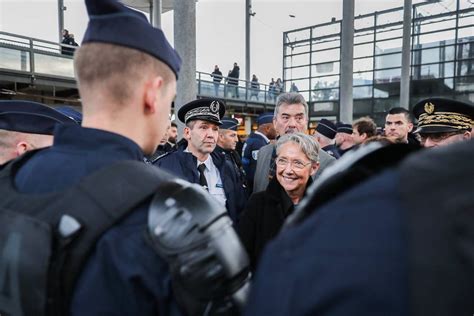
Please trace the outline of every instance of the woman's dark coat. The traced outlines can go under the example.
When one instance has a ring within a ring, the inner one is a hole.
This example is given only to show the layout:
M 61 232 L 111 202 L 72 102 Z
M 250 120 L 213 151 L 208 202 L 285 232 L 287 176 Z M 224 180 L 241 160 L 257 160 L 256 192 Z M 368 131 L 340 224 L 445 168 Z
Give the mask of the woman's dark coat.
M 290 198 L 278 181 L 275 176 L 270 182 L 266 190 L 252 194 L 244 210 L 241 215 L 239 223 L 239 235 L 243 244 L 247 251 L 251 262 L 251 267 L 254 272 L 260 256 L 266 244 L 278 234 L 286 218 L 293 212 L 294 206 Z M 310 176 L 307 187 L 313 182 Z

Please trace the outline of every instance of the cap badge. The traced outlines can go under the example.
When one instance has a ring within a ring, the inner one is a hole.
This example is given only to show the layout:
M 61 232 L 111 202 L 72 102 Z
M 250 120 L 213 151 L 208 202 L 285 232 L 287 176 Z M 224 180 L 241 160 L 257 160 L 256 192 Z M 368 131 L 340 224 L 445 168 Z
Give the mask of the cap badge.
M 209 107 L 211 112 L 213 113 L 217 113 L 219 112 L 219 108 L 220 106 L 218 101 L 213 101 L 210 105 Z
M 425 112 L 429 114 L 432 114 L 434 111 L 435 107 L 431 102 L 427 102 L 426 104 L 425 102 L 424 108 Z

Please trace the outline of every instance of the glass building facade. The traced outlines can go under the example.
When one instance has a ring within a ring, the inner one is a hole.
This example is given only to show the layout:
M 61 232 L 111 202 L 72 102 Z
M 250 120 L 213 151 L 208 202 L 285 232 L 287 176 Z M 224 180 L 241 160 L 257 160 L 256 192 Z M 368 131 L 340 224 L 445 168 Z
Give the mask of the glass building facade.
M 425 97 L 432 96 L 442 96 L 474 102 L 474 2 L 470 0 L 452 0 L 433 3 L 422 3 L 414 5 L 412 10 L 410 105 Z M 402 32 L 403 24 L 403 7 L 355 16 L 354 27 L 353 88 L 354 118 L 369 115 L 379 123 L 383 122 L 386 110 L 399 105 L 400 92 Z M 283 36 L 283 75 L 287 91 L 293 83 L 309 102 L 311 120 L 318 120 L 321 116 L 339 120 L 339 85 L 340 81 L 341 29 L 342 21 L 333 19 L 331 22 L 285 32 Z

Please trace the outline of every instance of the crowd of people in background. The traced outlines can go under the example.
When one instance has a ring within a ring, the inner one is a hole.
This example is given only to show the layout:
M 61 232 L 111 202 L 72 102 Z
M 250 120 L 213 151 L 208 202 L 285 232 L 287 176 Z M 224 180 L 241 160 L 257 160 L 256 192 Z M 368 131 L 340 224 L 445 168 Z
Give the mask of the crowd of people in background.
M 0 243 L 4 282 L 0 310 L 10 315 L 24 314 L 93 315 L 296 315 L 467 315 L 474 311 L 473 252 L 473 148 L 474 104 L 449 98 L 429 97 L 410 106 L 390 108 L 385 114 L 383 126 L 378 127 L 372 117 L 360 117 L 350 123 L 321 119 L 310 133 L 309 105 L 293 82 L 290 92 L 284 92 L 281 79 L 271 80 L 268 93 L 275 102 L 275 111 L 258 114 L 255 127 L 239 151 L 238 120 L 229 115 L 225 102 L 218 98 L 199 98 L 182 105 L 175 113 L 183 129 L 169 119 L 182 61 L 161 30 L 150 25 L 145 15 L 113 0 L 85 1 L 91 18 L 81 47 L 73 54 L 84 117 L 70 109 L 61 111 L 33 101 L 0 100 L 0 225 Z M 239 97 L 238 82 L 241 68 L 235 62 L 224 83 L 232 97 Z M 217 93 L 224 77 L 217 64 L 212 75 Z M 258 77 L 251 79 L 257 91 Z
M 240 67 L 235 62 L 233 68 L 229 70 L 227 76 L 224 77 L 218 65 L 215 65 L 213 72 L 210 75 L 212 79 L 214 87 L 214 94 L 217 96 L 223 95 L 224 97 L 239 98 L 239 87 Z M 249 100 L 257 100 L 255 101 L 265 100 L 273 103 L 279 95 L 284 92 L 284 84 L 280 77 L 275 80 L 273 77 L 266 88 L 262 89 L 258 77 L 253 73 L 249 86 Z M 289 92 L 299 92 L 298 88 L 294 82 L 292 82 L 289 88 Z M 223 92 L 219 91 L 223 88 Z M 244 85 L 242 89 L 246 88 Z

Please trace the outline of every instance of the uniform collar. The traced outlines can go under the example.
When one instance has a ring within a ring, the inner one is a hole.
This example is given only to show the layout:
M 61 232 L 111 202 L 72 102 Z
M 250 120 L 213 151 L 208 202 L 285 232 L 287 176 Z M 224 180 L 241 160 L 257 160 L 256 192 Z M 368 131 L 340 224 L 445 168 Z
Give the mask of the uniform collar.
M 143 152 L 139 146 L 135 142 L 128 138 L 121 135 L 103 130 L 90 128 L 85 128 L 78 125 L 68 124 L 57 125 L 55 128 L 53 147 L 58 148 L 62 148 L 73 151 L 78 150 L 83 151 L 100 152 L 100 154 L 113 153 L 114 158 L 139 160 L 143 160 L 144 157 Z
M 219 153 L 223 155 L 227 154 L 230 152 L 217 145 L 216 146 L 215 150 L 218 154 Z
M 199 161 L 189 150 L 187 146 L 186 148 L 183 152 L 185 153 L 189 153 L 190 154 L 194 157 L 196 162 L 196 166 L 198 166 L 203 163 L 205 164 L 207 169 L 210 170 L 213 163 L 212 158 L 210 153 L 207 158 L 204 162 Z
M 270 142 L 270 141 L 267 136 L 262 133 L 258 131 L 255 131 L 254 133 L 263 137 L 267 144 Z
M 211 155 L 209 155 L 207 159 L 203 162 L 199 162 L 198 160 L 198 165 L 203 163 L 205 164 L 207 169 L 210 170 L 211 170 L 213 162 L 212 161 Z

